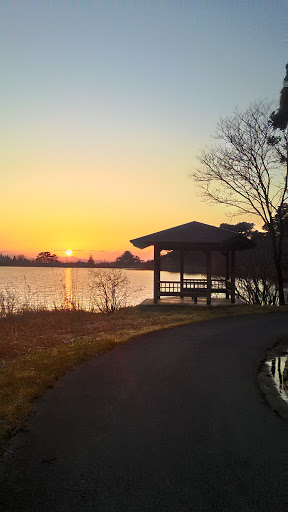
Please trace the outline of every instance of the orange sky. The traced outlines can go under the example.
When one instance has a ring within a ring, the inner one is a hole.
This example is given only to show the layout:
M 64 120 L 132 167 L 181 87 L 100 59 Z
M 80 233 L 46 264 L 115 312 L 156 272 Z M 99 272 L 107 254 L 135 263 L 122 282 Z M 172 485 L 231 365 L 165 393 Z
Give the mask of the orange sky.
M 82 154 L 81 149 L 54 149 L 53 154 L 49 154 L 49 147 L 43 145 L 42 151 L 28 152 L 29 141 L 27 136 L 26 145 L 18 148 L 17 154 L 8 154 L 6 164 L 7 174 L 1 185 L 1 208 L 7 220 L 0 225 L 1 252 L 20 253 L 32 258 L 42 251 L 51 251 L 62 257 L 67 249 L 72 249 L 74 258 L 87 259 L 91 253 L 96 260 L 112 260 L 124 251 L 129 250 L 144 259 L 152 257 L 151 249 L 138 250 L 131 245 L 129 240 L 150 233 L 195 220 L 215 225 L 228 221 L 226 208 L 212 206 L 202 201 L 188 172 L 196 162 L 189 144 L 176 139 L 173 146 L 159 148 L 159 155 L 151 150 L 144 152 L 139 143 L 130 150 L 123 144 L 117 154 L 93 154 L 93 147 Z
M 105 7 L 105 3 L 68 3 L 51 0 L 46 4 L 4 2 L 0 7 L 2 44 L 0 48 L 2 72 L 1 95 L 3 99 L 1 122 L 4 128 L 1 136 L 0 253 L 34 257 L 41 251 L 52 251 L 62 258 L 67 249 L 72 249 L 74 258 L 87 259 L 91 253 L 96 260 L 112 260 L 127 249 L 145 259 L 152 256 L 150 249 L 138 251 L 128 242 L 133 238 L 195 220 L 215 225 L 229 221 L 225 207 L 210 206 L 202 202 L 188 173 L 196 164 L 196 156 L 202 146 L 210 142 L 220 116 L 230 115 L 236 106 L 246 108 L 250 102 L 260 97 L 279 97 L 285 59 L 279 50 L 285 16 L 270 3 L 214 7 L 213 3 L 197 7 L 198 3 L 184 4 L 180 8 L 167 2 L 163 8 L 143 2 L 142 7 Z M 241 217 L 231 222 L 255 220 Z

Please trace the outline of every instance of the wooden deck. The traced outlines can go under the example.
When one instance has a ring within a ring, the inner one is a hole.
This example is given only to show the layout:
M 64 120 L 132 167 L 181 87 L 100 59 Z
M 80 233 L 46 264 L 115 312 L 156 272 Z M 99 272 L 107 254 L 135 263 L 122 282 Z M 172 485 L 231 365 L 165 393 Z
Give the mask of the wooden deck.
M 160 306 L 178 306 L 199 307 L 203 307 L 203 306 L 207 307 L 207 302 L 205 297 L 198 298 L 197 304 L 195 304 L 193 300 L 189 297 L 180 298 L 180 297 L 163 297 L 159 299 L 157 304 L 155 304 L 152 298 L 146 299 L 137 307 L 144 307 L 151 306 L 155 307 Z M 229 299 L 214 297 L 212 297 L 211 302 L 211 306 L 217 306 L 221 307 L 226 306 L 231 306 L 233 307 L 239 305 L 245 305 L 244 301 L 238 298 L 235 298 L 235 303 L 231 303 Z

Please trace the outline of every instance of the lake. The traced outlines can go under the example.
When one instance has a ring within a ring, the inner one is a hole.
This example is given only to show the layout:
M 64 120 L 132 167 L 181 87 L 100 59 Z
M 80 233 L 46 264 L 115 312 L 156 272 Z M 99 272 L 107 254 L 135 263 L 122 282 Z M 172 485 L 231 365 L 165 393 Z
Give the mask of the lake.
M 91 280 L 90 269 L 78 268 L 26 267 L 0 267 L 0 299 L 3 298 L 9 303 L 13 310 L 20 309 L 24 306 L 35 308 L 44 307 L 50 309 L 57 307 L 71 307 L 72 303 L 84 309 L 90 309 L 93 301 L 90 288 Z M 125 269 L 123 271 L 129 280 L 132 291 L 129 297 L 128 305 L 137 305 L 147 298 L 153 298 L 153 271 L 149 270 L 137 270 Z M 161 272 L 161 280 L 166 280 L 175 281 L 180 280 L 179 273 L 165 272 Z M 199 275 L 185 274 L 186 278 L 199 277 L 203 277 Z M 96 269 L 102 271 L 106 269 Z

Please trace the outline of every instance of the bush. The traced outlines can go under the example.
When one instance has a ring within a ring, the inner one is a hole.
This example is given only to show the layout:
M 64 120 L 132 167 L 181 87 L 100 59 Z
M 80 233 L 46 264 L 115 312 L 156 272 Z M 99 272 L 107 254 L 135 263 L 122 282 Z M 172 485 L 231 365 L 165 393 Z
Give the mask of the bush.
M 89 282 L 91 297 L 91 302 L 92 308 L 95 308 L 97 312 L 108 313 L 112 313 L 117 310 L 126 306 L 129 295 L 131 292 L 130 283 L 128 278 L 125 274 L 123 270 L 115 268 L 103 268 L 101 269 L 91 269 L 89 272 L 90 284 Z
M 277 285 L 277 276 L 273 261 L 268 254 L 260 251 L 261 247 L 252 254 L 247 254 L 238 271 L 236 283 L 236 292 L 239 298 L 240 298 L 249 304 L 266 305 L 279 305 L 279 293 Z

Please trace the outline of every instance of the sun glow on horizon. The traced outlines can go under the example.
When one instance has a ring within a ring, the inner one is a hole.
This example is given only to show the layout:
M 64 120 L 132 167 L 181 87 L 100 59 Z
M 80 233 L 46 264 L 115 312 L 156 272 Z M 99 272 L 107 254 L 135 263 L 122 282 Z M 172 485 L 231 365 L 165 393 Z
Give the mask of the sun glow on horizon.
M 1 178 L 1 218 L 6 220 L 0 224 L 0 254 L 16 257 L 23 255 L 33 261 L 41 251 L 50 250 L 66 268 L 88 260 L 91 254 L 95 262 L 113 262 L 127 250 L 142 260 L 153 259 L 153 245 L 142 250 L 131 245 L 130 240 L 194 221 L 218 226 L 222 223 L 255 222 L 255 229 L 261 230 L 263 222 L 249 215 L 230 220 L 230 210 L 223 204 L 211 204 L 203 201 L 200 190 L 189 176 L 200 164 L 197 155 L 201 155 L 201 149 L 214 143 L 213 135 L 219 119 L 232 116 L 236 105 L 240 112 L 259 97 L 279 100 L 285 59 L 274 57 L 280 50 L 280 34 L 284 29 L 283 18 L 284 8 L 275 9 L 273 2 L 240 2 L 230 8 L 223 2 L 216 8 L 211 1 L 203 9 L 199 2 L 181 2 L 181 9 L 173 2 L 167 2 L 167 7 L 147 9 L 133 1 L 133 9 L 123 3 L 104 8 L 104 2 L 38 2 L 36 9 L 28 2 L 0 2 L 1 36 L 6 47 L 2 64 L 4 79 L 1 84 L 5 98 L 1 114 L 6 129 L 1 159 L 5 171 Z M 212 76 L 215 96 L 207 93 L 211 88 L 207 75 Z M 237 53 L 237 83 L 231 70 L 234 64 Z

